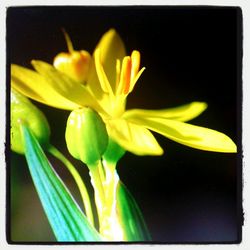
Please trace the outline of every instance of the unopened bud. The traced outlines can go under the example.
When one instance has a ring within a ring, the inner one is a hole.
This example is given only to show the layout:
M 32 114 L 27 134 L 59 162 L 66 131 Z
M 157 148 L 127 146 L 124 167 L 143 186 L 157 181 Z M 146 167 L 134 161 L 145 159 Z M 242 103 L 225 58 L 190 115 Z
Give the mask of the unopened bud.
M 66 129 L 66 134 L 65 134 L 67 146 L 69 151 L 73 157 L 80 160 L 84 163 L 90 166 L 100 160 L 102 156 L 105 151 L 108 144 L 108 137 L 106 127 L 100 116 L 93 110 L 84 106 L 83 108 L 72 111 L 68 119 Z
M 54 64 L 53 62 L 54 67 L 63 73 L 64 73 L 76 81 L 79 82 L 83 83 L 87 80 L 91 64 L 91 55 L 86 51 L 82 50 L 80 51 L 73 51 L 68 53 L 64 53 L 64 52 L 58 54 L 54 59 Z
M 30 130 L 31 130 L 38 141 L 40 145 L 45 147 L 49 144 L 50 130 L 49 125 L 43 113 L 35 106 L 24 96 L 17 92 L 13 90 L 11 92 L 11 149 L 17 153 L 24 154 L 24 148 L 22 135 L 20 127 L 20 123 L 25 123 Z

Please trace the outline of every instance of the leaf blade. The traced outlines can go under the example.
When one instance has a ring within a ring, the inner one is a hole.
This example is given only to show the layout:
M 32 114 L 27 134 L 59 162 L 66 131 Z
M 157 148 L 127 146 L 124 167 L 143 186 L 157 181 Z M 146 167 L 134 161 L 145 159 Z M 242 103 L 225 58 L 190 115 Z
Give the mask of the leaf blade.
M 53 169 L 35 138 L 25 125 L 21 125 L 24 141 L 28 165 L 33 181 L 46 214 L 55 235 L 58 241 L 100 241 L 101 239 L 97 231 L 89 223 L 87 219 L 73 199 L 66 187 Z
M 131 241 L 150 241 L 151 237 L 145 222 L 141 211 L 133 196 L 132 195 L 126 187 L 120 180 L 117 187 L 117 209 L 119 218 L 123 228 L 124 232 L 126 235 L 126 240 Z

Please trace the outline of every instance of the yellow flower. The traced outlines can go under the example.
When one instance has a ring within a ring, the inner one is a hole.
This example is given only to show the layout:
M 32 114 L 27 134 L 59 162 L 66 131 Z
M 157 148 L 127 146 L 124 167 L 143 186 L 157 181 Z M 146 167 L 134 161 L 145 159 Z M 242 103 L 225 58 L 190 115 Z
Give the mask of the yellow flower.
M 84 59 L 88 65 L 82 64 L 77 62 L 77 65 L 83 65 L 83 70 L 77 69 L 78 78 L 75 76 L 71 66 L 64 67 L 68 57 L 81 58 L 80 53 L 71 49 L 68 55 L 62 53 L 63 61 L 58 55 L 54 62 L 54 66 L 41 61 L 32 60 L 32 64 L 36 71 L 24 68 L 16 65 L 12 65 L 11 70 L 11 75 L 12 87 L 28 97 L 53 107 L 69 110 L 74 110 L 84 106 L 90 107 L 98 112 L 105 122 L 109 136 L 123 148 L 137 155 L 161 155 L 163 151 L 150 130 L 159 133 L 168 138 L 177 142 L 194 148 L 211 151 L 222 152 L 236 152 L 236 146 L 232 140 L 224 134 L 214 130 L 185 123 L 185 122 L 194 118 L 203 112 L 206 108 L 208 104 L 201 102 L 194 102 L 176 108 L 157 110 L 149 110 L 137 109 L 125 110 L 127 96 L 133 90 L 138 79 L 145 68 L 140 69 L 140 53 L 134 50 L 130 56 L 126 56 L 124 44 L 119 36 L 113 28 L 104 34 L 93 53 L 93 59 L 90 60 L 87 53 L 84 52 Z M 82 75 L 79 78 L 79 71 Z M 90 64 L 91 60 L 95 61 Z

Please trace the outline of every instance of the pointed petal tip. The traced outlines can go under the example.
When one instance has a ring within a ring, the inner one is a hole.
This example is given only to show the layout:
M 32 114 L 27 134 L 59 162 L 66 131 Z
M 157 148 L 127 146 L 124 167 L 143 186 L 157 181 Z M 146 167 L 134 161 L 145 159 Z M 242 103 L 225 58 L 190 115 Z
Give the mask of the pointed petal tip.
M 108 34 L 113 35 L 117 34 L 117 32 L 115 28 L 111 28 L 105 33 Z
M 30 61 L 31 65 L 38 63 L 37 62 L 37 60 L 33 59 Z
M 164 153 L 164 151 L 161 147 L 153 151 L 141 152 L 134 151 L 132 150 L 127 150 L 134 154 L 140 156 L 162 156 Z
M 233 140 L 230 137 L 223 133 L 219 132 L 215 130 L 214 131 L 219 134 L 220 134 L 221 138 L 224 138 L 222 139 L 220 145 L 218 143 L 218 147 L 212 148 L 208 147 L 207 149 L 205 146 L 204 150 L 216 152 L 225 153 L 237 153 L 237 147 Z
M 130 151 L 133 153 L 139 156 L 162 156 L 164 153 L 164 151 L 161 146 L 157 143 L 158 144 L 157 147 L 156 147 L 153 149 L 143 152 L 138 152 Z
M 105 32 L 102 37 L 103 40 L 104 38 L 109 40 L 113 40 L 116 36 L 119 36 L 117 32 L 114 28 L 111 28 Z
M 160 149 L 156 155 L 157 156 L 162 156 L 164 153 L 164 151 L 161 147 Z
M 199 105 L 205 109 L 209 106 L 208 105 L 206 102 L 205 102 L 196 101 L 192 103 L 195 104 Z
M 195 102 L 191 102 L 191 106 L 194 108 L 198 111 L 199 111 L 198 114 L 200 114 L 205 111 L 208 107 L 208 104 L 206 102 L 194 101 Z
M 223 152 L 226 153 L 237 153 L 238 152 L 236 144 L 232 141 L 229 143 L 228 143 L 227 147 L 225 147 Z
M 40 60 L 32 59 L 30 62 L 32 66 L 38 65 L 40 63 L 47 63 L 45 62 Z
M 33 67 L 35 70 L 38 65 L 39 67 L 39 62 L 41 62 L 41 61 L 33 59 L 30 61 L 30 63 Z

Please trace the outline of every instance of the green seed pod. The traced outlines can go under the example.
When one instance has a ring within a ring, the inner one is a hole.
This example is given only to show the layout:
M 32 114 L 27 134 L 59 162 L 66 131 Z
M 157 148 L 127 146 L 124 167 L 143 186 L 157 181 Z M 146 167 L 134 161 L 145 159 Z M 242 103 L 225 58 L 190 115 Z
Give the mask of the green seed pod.
M 49 144 L 50 130 L 49 125 L 44 114 L 25 97 L 21 94 L 11 89 L 11 149 L 17 153 L 24 154 L 23 140 L 20 128 L 20 123 L 25 123 L 33 133 L 36 138 L 41 146 L 45 147 Z
M 108 137 L 106 127 L 100 116 L 96 112 L 89 108 L 83 106 L 83 108 L 72 111 L 68 119 L 67 123 L 65 136 L 68 149 L 71 155 L 75 158 L 90 166 L 96 163 L 102 156 L 105 151 L 108 144 Z

